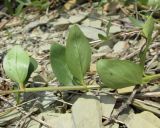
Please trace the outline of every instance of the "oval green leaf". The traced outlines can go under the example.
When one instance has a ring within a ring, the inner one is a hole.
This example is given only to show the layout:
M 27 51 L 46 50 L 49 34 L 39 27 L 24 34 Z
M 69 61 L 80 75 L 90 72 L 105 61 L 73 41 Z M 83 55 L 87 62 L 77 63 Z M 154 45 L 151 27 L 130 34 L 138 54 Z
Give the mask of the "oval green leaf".
M 131 86 L 142 83 L 142 79 L 143 71 L 140 65 L 134 63 L 127 60 L 112 60 L 102 59 L 104 60 L 99 60 L 97 63 L 97 71 L 98 73 L 100 78 L 104 84 L 104 86 L 115 89 Z
M 153 16 L 149 16 L 147 19 L 147 20 L 143 26 L 143 32 L 145 36 L 147 39 L 151 40 L 152 35 L 154 28 L 154 21 L 152 17 Z
M 14 46 L 13 48 L 9 50 L 3 61 L 3 65 L 5 72 L 8 77 L 14 81 L 20 83 L 18 84 L 23 84 L 27 76 L 28 72 L 29 65 L 30 63 L 30 59 L 28 53 L 23 50 L 20 46 Z
M 69 70 L 68 66 L 66 62 L 65 55 L 65 49 L 66 51 L 65 47 L 57 43 L 54 43 L 51 47 L 50 52 L 51 50 L 50 54 L 50 58 L 51 64 L 52 69 L 58 80 L 61 84 L 66 85 L 72 85 L 73 76 Z
M 82 84 L 83 82 L 83 78 L 85 74 L 89 67 L 91 58 L 91 49 L 89 43 L 89 42 L 86 37 L 85 37 L 83 33 L 77 25 L 75 25 L 70 28 L 69 33 L 67 40 L 66 49 L 66 56 L 67 64 L 71 72 L 76 79 Z

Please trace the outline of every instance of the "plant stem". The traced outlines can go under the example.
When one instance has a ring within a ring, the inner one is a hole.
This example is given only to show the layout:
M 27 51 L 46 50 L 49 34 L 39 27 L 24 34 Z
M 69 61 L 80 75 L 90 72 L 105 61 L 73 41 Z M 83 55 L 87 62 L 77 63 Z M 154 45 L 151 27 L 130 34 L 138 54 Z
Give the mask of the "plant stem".
M 21 91 L 25 90 L 25 87 L 23 83 L 19 83 L 19 86 L 20 90 L 23 90 Z
M 66 86 L 60 87 L 62 86 L 58 87 L 54 87 L 52 86 L 46 87 L 42 87 L 30 88 L 26 88 L 23 90 L 14 90 L 4 91 L 0 91 L 0 95 L 8 94 L 13 93 L 20 93 L 33 92 L 48 91 L 60 91 L 75 90 L 83 90 L 94 89 L 98 89 L 101 87 L 98 85 L 90 85 L 86 86 Z
M 16 101 L 17 105 L 20 104 L 21 99 L 19 91 L 18 93 L 15 93 L 16 97 Z
M 154 75 L 149 75 L 148 77 L 148 75 L 144 77 L 142 81 L 143 81 L 144 84 L 156 79 L 160 78 L 160 74 L 156 74 Z
M 146 45 L 145 49 L 142 51 L 140 51 L 140 65 L 144 68 L 146 58 L 146 54 L 149 47 L 152 41 L 151 38 L 147 38 Z

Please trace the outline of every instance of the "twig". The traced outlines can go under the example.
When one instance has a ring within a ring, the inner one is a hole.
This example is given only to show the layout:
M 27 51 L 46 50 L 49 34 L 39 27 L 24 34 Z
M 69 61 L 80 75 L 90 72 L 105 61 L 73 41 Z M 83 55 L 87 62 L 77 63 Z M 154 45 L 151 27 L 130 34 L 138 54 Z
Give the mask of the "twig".
M 141 48 L 137 50 L 126 56 L 121 59 L 122 60 L 130 59 L 131 58 L 135 56 L 140 52 Z
M 1 23 L 0 26 L 0 30 L 4 28 L 7 23 L 9 23 L 10 20 L 8 20 L 6 21 Z
M 143 89 L 138 87 L 140 86 L 136 86 L 134 91 L 133 91 L 128 99 L 127 99 L 126 103 L 122 104 L 122 105 L 119 109 L 117 113 L 117 114 L 114 115 L 109 118 L 107 118 L 109 119 L 105 121 L 104 120 L 103 125 L 106 125 L 112 122 L 116 122 L 114 121 L 117 120 L 118 116 L 123 112 L 123 110 L 127 108 L 129 104 L 130 105 L 131 104 L 137 92 L 141 89 Z
M 141 110 L 144 110 L 149 111 L 153 113 L 158 116 L 160 116 L 160 112 L 158 108 L 160 107 L 154 105 L 154 107 L 151 102 L 150 105 L 146 104 L 146 102 L 138 99 L 134 99 L 132 103 L 132 105 L 136 107 Z M 158 104 L 157 103 L 157 105 L 158 105 Z
M 147 101 L 145 101 L 138 99 L 134 99 L 133 102 L 136 101 L 137 101 L 146 105 L 154 107 L 160 109 L 160 104 L 158 103 L 156 103 L 154 104 Z
M 160 96 L 160 92 L 146 92 L 148 93 L 138 94 L 137 97 L 150 97 L 159 98 Z
M 16 124 L 15 128 L 19 128 L 20 123 L 24 120 L 30 116 L 32 116 L 30 115 L 37 111 L 37 110 L 38 109 L 34 110 L 30 112 L 22 118 L 21 118 L 17 124 Z
M 151 60 L 151 62 L 150 60 L 146 66 L 148 72 L 150 70 L 150 66 L 151 66 L 153 62 L 156 62 L 154 61 L 158 58 L 158 54 L 154 55 L 154 56 Z
M 0 96 L 0 100 L 1 99 L 10 105 L 16 108 L 17 110 L 23 114 L 28 115 L 28 113 L 22 110 L 18 107 L 10 102 L 5 98 L 2 96 Z M 48 128 L 52 128 L 52 126 L 50 126 L 45 122 L 32 115 L 30 116 L 29 117 L 34 120 L 47 127 Z
M 141 48 L 138 49 L 132 53 L 122 58 L 122 60 L 129 59 L 137 55 L 137 53 L 138 55 L 141 50 Z M 155 44 L 150 45 L 149 49 L 154 48 L 160 46 L 160 45 L 159 41 L 158 43 L 153 43 Z
M 23 103 L 19 104 L 15 107 L 6 108 L 4 111 L 10 110 L 15 108 L 18 107 L 22 106 L 23 105 L 31 102 L 39 99 L 40 98 L 36 98 L 31 100 L 30 100 Z M 0 110 L 0 112 L 1 112 L 1 111 Z
M 116 123 L 125 125 L 125 123 L 119 120 L 115 119 L 114 120 L 115 124 Z M 108 120 L 109 118 L 104 116 L 101 118 Z
M 121 113 L 122 113 L 125 108 L 127 108 L 128 105 L 130 105 L 135 96 L 136 92 L 137 94 L 138 89 L 135 89 L 131 94 L 126 103 L 122 104 L 122 105 L 119 109 L 117 113 L 114 117 L 117 118 L 120 114 Z
M 155 48 L 160 46 L 160 43 L 158 42 L 151 44 L 149 48 Z
M 0 11 L 0 15 L 4 15 L 8 18 L 13 18 L 11 16 L 6 13 L 2 11 Z
M 93 44 L 102 42 L 102 40 L 97 40 L 89 42 L 89 44 Z
M 11 16 L 1 11 L 0 10 L 0 15 L 4 15 L 9 18 L 7 21 L 1 23 L 0 26 L 0 30 L 4 28 L 7 23 L 9 23 L 12 18 Z
M 63 103 L 71 106 L 74 105 L 70 103 L 63 100 L 55 99 L 55 100 Z

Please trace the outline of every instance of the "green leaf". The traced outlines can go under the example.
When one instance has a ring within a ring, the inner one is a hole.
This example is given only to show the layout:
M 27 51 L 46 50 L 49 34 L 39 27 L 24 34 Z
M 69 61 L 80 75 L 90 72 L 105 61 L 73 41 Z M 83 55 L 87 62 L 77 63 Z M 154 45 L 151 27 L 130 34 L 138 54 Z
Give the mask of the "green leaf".
M 143 72 L 142 68 L 138 65 L 132 62 L 125 60 L 112 60 L 102 59 L 97 62 L 97 71 L 100 77 L 100 78 L 104 84 L 104 86 L 109 87 L 115 89 L 131 86 L 135 85 L 136 84 L 141 84 L 142 82 L 142 78 Z
M 142 21 L 138 20 L 133 17 L 130 16 L 128 17 L 132 24 L 136 27 L 142 28 L 144 24 Z
M 30 62 L 28 70 L 28 72 L 25 82 L 26 83 L 30 77 L 33 72 L 37 69 L 38 65 L 37 61 L 33 58 L 31 56 L 30 58 Z
M 103 41 L 107 40 L 109 39 L 105 36 L 101 34 L 98 34 L 99 39 Z
M 98 6 L 102 6 L 107 3 L 107 0 L 99 0 L 98 5 Z
M 4 5 L 6 8 L 8 13 L 12 15 L 14 12 L 14 10 L 12 6 L 13 6 L 11 1 L 10 0 L 6 0 L 4 1 Z
M 158 8 L 159 10 L 160 5 L 160 1 L 158 0 L 148 0 L 148 1 L 147 5 L 153 7 Z
M 16 17 L 17 16 L 20 15 L 20 14 L 23 10 L 24 4 L 19 4 L 16 9 L 15 12 Z
M 144 5 L 147 5 L 148 1 L 149 0 L 139 0 L 137 1 Z
M 23 50 L 20 46 L 15 46 L 10 50 L 9 50 L 3 61 L 3 65 L 5 72 L 8 77 L 14 81 L 20 83 L 18 84 L 23 84 L 27 76 L 28 72 L 29 65 L 30 63 L 30 59 L 28 53 Z
M 111 26 L 112 26 L 111 21 L 111 17 L 106 27 L 107 28 L 106 33 L 107 38 L 109 38 L 109 34 Z
M 149 16 L 147 20 L 143 26 L 143 31 L 144 35 L 147 39 L 151 39 L 154 28 L 154 21 L 152 17 L 153 16 Z
M 36 1 L 32 1 L 30 5 L 31 6 L 32 6 L 41 10 L 46 9 L 49 7 L 50 3 L 48 0 L 44 0 L 38 1 L 40 0 L 34 0 Z
M 71 72 L 76 79 L 80 81 L 81 84 L 83 84 L 83 78 L 85 74 L 89 67 L 91 58 L 91 49 L 89 43 L 89 42 L 77 25 L 74 25 L 70 28 L 68 38 L 67 37 L 66 51 L 66 58 L 68 66 Z
M 66 62 L 65 56 L 65 52 L 66 48 L 63 46 L 57 43 L 54 43 L 51 47 L 50 58 L 52 69 L 56 76 L 59 82 L 64 85 L 72 85 L 73 76 L 69 70 L 68 66 Z
M 16 0 L 16 2 L 20 3 L 18 4 L 24 4 L 22 5 L 29 6 L 30 5 L 30 1 L 26 0 Z
M 154 22 L 152 17 L 151 16 L 149 17 L 148 18 L 144 25 L 143 26 L 143 32 L 145 36 L 147 39 L 146 46 L 144 50 L 142 49 L 140 52 L 140 63 L 143 68 L 144 68 L 144 66 L 146 58 L 146 54 L 150 44 L 151 44 L 152 39 L 152 35 L 154 28 Z
M 160 7 L 160 3 L 159 0 L 138 0 L 139 3 L 143 5 L 146 5 L 153 8 L 159 8 Z

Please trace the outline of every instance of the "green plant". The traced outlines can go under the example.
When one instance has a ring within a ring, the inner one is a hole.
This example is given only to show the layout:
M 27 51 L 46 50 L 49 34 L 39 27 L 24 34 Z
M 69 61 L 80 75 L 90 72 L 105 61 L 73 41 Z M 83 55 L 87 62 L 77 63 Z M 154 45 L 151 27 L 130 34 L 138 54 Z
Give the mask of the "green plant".
M 145 5 L 152 7 L 157 7 L 155 8 L 159 7 L 158 8 L 160 7 L 160 3 L 159 0 L 138 0 L 139 3 Z
M 84 83 L 83 78 L 85 74 L 89 67 L 91 58 L 91 49 L 89 45 L 89 42 L 77 25 L 75 25 L 71 27 L 69 31 L 69 35 L 68 35 L 66 47 L 64 47 L 58 44 L 53 44 L 51 48 L 51 60 L 52 68 L 60 82 L 60 83 L 65 84 L 71 84 L 69 85 L 75 84 L 79 84 L 84 85 Z M 64 72 L 65 70 L 65 74 Z
M 110 33 L 111 23 L 111 17 L 107 25 L 106 26 L 106 35 L 105 36 L 101 34 L 98 34 L 99 39 L 103 41 L 108 41 L 110 39 L 110 35 L 109 31 Z
M 17 0 L 13 1 L 9 0 L 5 0 L 4 3 L 5 7 L 6 7 L 9 14 L 14 15 L 18 15 L 24 11 L 22 10 L 26 7 L 31 7 L 41 10 L 47 10 L 45 9 L 49 8 L 50 2 L 47 0 Z M 16 8 L 14 7 L 15 5 L 16 7 Z
M 3 61 L 3 65 L 6 75 L 14 81 L 18 83 L 20 90 L 24 90 L 25 88 L 25 84 L 29 78 L 31 74 L 37 67 L 37 63 L 34 58 L 29 57 L 28 53 L 23 50 L 20 46 L 16 46 L 14 47 L 10 50 L 9 51 L 5 57 Z
M 129 16 L 129 19 L 134 26 L 140 28 L 142 28 L 144 24 L 145 23 L 140 20 L 138 20 L 133 17 Z
M 52 68 L 58 80 L 62 86 L 56 87 L 48 86 L 50 87 L 26 88 L 24 86 L 32 72 L 36 69 L 37 65 L 36 61 L 28 56 L 28 55 L 20 46 L 16 46 L 9 51 L 5 57 L 3 63 L 4 69 L 7 75 L 13 80 L 19 84 L 20 90 L 12 90 L 8 91 L 0 92 L 0 94 L 13 93 L 31 92 L 42 91 L 49 91 L 58 90 L 62 91 L 67 90 L 81 90 L 96 89 L 101 87 L 98 85 L 86 85 L 84 81 L 84 77 L 89 67 L 91 58 L 91 49 L 88 41 L 82 32 L 77 25 L 73 25 L 69 30 L 66 46 L 63 46 L 55 42 L 51 47 L 50 58 Z M 144 66 L 146 57 L 146 53 L 152 41 L 152 35 L 154 27 L 154 21 L 151 15 L 143 25 L 142 30 L 143 34 L 146 39 L 146 44 L 145 48 L 141 50 L 140 56 L 140 60 L 139 64 L 137 64 L 128 60 L 122 60 L 104 59 L 97 61 L 97 71 L 101 80 L 102 80 L 104 88 L 109 87 L 115 89 L 142 84 L 142 85 L 147 83 L 154 79 L 160 78 L 160 74 L 150 75 L 144 75 L 144 70 L 145 70 Z
M 8 13 L 12 15 L 14 11 L 13 8 L 13 2 L 10 0 L 4 0 L 4 5 L 7 9 Z
M 99 60 L 97 63 L 97 71 L 105 87 L 108 87 L 116 89 L 135 85 L 137 84 L 141 84 L 148 83 L 149 81 L 160 77 L 160 74 L 148 76 L 146 75 L 143 76 L 144 72 L 144 66 L 146 58 L 146 54 L 150 44 L 151 44 L 152 40 L 152 35 L 154 27 L 154 22 L 152 17 L 150 16 L 144 24 L 142 24 L 138 22 L 137 25 L 142 27 L 142 31 L 146 39 L 146 43 L 145 48 L 141 50 L 140 55 L 140 63 L 138 64 L 136 64 L 130 61 L 122 60 L 109 60 L 107 59 L 103 60 Z
M 150 17 L 152 16 L 148 17 L 148 19 L 145 23 L 142 28 L 144 28 L 142 30 L 144 35 L 146 39 L 146 44 L 145 48 L 141 50 L 140 55 L 140 63 L 143 68 L 145 63 L 146 58 L 146 54 L 150 44 L 152 43 L 152 35 L 154 28 L 154 22 L 152 17 Z
M 157 7 L 155 8 L 160 7 L 160 3 L 159 0 L 123 0 L 122 1 L 126 3 L 124 4 L 129 4 L 137 2 L 138 4 L 152 7 Z
M 89 45 L 89 43 L 87 39 L 77 25 L 75 25 L 70 28 L 66 47 L 63 46 L 59 44 L 55 43 L 51 46 L 50 60 L 53 71 L 57 77 L 57 78 L 62 85 L 69 85 L 65 87 L 49 87 L 29 88 L 25 88 L 24 84 L 26 83 L 28 79 L 32 72 L 36 69 L 37 65 L 36 61 L 32 58 L 30 58 L 30 60 L 28 55 L 20 46 L 16 46 L 14 47 L 8 52 L 3 61 L 4 69 L 8 77 L 19 84 L 19 86 L 20 90 L 13 90 L 4 92 L 2 93 L 7 93 L 14 92 L 14 93 L 42 91 L 65 90 L 84 90 L 98 88 L 100 87 L 96 85 L 90 86 L 86 86 L 83 79 L 84 76 L 89 67 L 91 58 L 91 49 Z M 30 63 L 32 65 L 29 65 L 29 61 Z M 77 85 L 78 86 L 73 86 L 73 85 Z

